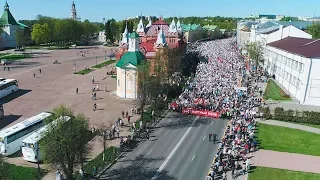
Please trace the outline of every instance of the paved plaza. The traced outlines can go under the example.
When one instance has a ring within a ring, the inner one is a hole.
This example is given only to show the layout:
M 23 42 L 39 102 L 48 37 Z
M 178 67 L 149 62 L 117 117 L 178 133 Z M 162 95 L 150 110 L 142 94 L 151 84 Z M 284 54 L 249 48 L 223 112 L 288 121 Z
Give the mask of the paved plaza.
M 75 113 L 82 113 L 89 118 L 90 126 L 97 128 L 103 125 L 108 125 L 111 120 L 113 123 L 116 118 L 121 117 L 121 110 L 128 110 L 135 105 L 132 100 L 123 100 L 115 96 L 116 84 L 116 79 L 106 75 L 106 72 L 111 70 L 114 64 L 108 66 L 94 71 L 86 75 L 79 75 L 73 74 L 75 63 L 77 72 L 86 67 L 91 67 L 97 63 L 105 62 L 105 58 L 113 49 L 100 46 L 98 48 L 88 47 L 79 49 L 61 50 L 54 51 L 32 50 L 33 58 L 21 60 L 10 65 L 10 71 L 6 71 L 0 70 L 0 77 L 17 79 L 21 90 L 2 100 L 4 104 L 5 118 L 0 121 L 0 129 L 17 123 L 22 121 L 43 111 L 50 111 L 55 107 L 61 104 L 65 104 L 73 109 Z M 22 160 L 21 154 L 18 153 L 7 159 L 11 163 L 30 166 L 37 166 Z M 97 136 L 93 142 L 93 151 L 90 157 L 94 157 L 103 150 L 102 143 Z M 97 100 L 92 100 L 91 96 L 93 85 L 91 80 L 93 75 L 96 81 L 95 85 L 99 86 L 100 91 L 97 92 Z M 129 133 L 127 128 L 122 128 L 119 135 L 126 135 Z M 111 141 L 107 145 L 117 145 L 119 141 Z M 53 64 L 53 60 L 59 60 L 62 64 Z M 93 103 L 97 104 L 97 111 L 93 111 Z M 84 58 L 80 52 L 86 51 Z M 79 88 L 79 95 L 76 94 L 76 88 Z M 108 93 L 103 89 L 107 85 Z M 131 120 L 133 121 L 139 117 L 135 116 Z M 38 70 L 41 69 L 41 74 Z

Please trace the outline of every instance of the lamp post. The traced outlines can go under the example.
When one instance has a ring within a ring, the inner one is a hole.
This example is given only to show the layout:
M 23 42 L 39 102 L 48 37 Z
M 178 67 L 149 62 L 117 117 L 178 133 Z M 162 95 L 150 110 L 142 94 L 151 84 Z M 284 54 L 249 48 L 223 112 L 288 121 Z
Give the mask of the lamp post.
M 37 153 L 37 164 L 38 172 L 38 176 L 39 180 L 41 179 L 41 173 L 40 168 L 39 155 L 39 144 L 38 144 L 36 149 Z

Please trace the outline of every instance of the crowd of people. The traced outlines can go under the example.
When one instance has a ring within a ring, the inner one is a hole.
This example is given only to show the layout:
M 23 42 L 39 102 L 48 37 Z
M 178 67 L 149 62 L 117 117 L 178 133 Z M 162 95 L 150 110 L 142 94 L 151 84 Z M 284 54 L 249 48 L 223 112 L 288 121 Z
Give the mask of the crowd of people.
M 235 38 L 229 38 L 215 41 L 201 42 L 195 43 L 188 48 L 188 53 L 192 53 L 196 52 L 207 59 L 207 62 L 200 62 L 197 68 L 194 78 L 190 78 L 187 82 L 187 85 L 182 93 L 175 102 L 180 108 L 193 108 L 203 110 L 209 110 L 224 113 L 231 113 L 231 109 L 236 106 L 237 100 L 240 96 L 244 96 L 246 95 L 245 91 L 237 91 L 236 87 L 241 83 L 245 68 L 244 62 L 242 56 L 237 52 L 235 44 Z
M 215 41 L 199 42 L 192 44 L 188 50 L 189 54 L 195 52 L 207 59 L 207 62 L 200 62 L 197 68 L 194 78 L 189 78 L 187 85 L 183 92 L 175 102 L 180 108 L 190 108 L 200 110 L 208 110 L 216 112 L 220 112 L 220 114 L 227 114 L 230 120 L 218 150 L 211 168 L 211 172 L 207 175 L 207 180 L 211 180 L 218 178 L 227 179 L 227 172 L 230 171 L 233 177 L 243 174 L 249 171 L 250 165 L 250 160 L 246 155 L 251 152 L 256 150 L 257 146 L 257 142 L 254 137 L 255 125 L 256 107 L 261 103 L 260 98 L 254 95 L 261 96 L 261 89 L 258 89 L 256 83 L 260 78 L 251 75 L 246 69 L 245 62 L 243 58 L 236 48 L 235 38 L 229 38 Z M 209 141 L 213 135 L 209 134 Z

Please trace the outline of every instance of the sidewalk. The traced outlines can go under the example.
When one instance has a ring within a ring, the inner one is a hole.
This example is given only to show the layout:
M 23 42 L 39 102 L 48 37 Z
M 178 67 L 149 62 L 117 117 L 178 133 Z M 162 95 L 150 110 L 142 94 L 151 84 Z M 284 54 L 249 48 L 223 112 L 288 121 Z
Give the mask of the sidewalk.
M 300 154 L 289 153 L 283 152 L 279 152 L 267 150 L 260 150 L 251 154 L 255 157 L 251 157 L 251 166 L 258 166 L 275 168 L 291 170 L 298 171 L 314 173 L 320 173 L 320 157 Z
M 256 122 L 258 122 L 262 124 L 274 125 L 279 126 L 286 127 L 294 129 L 296 129 L 309 132 L 320 134 L 320 129 L 318 128 L 311 127 L 298 124 L 297 124 L 286 122 L 274 120 L 267 120 L 263 121 L 259 119 L 256 119 Z

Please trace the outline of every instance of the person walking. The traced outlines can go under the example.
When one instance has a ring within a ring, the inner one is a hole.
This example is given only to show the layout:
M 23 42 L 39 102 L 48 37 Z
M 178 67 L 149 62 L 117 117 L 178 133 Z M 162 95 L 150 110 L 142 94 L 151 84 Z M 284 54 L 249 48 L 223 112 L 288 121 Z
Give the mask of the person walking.
M 121 113 L 123 118 L 125 118 L 125 115 L 124 117 L 125 113 L 123 109 L 122 113 Z
M 149 140 L 149 133 L 147 133 L 146 136 L 147 140 Z
M 93 111 L 96 111 L 97 107 L 97 104 L 95 102 L 93 106 Z
M 76 94 L 78 94 L 79 89 L 77 87 L 76 90 Z
M 35 77 L 35 73 L 33 73 L 34 79 Z
M 41 70 L 40 68 L 39 71 L 40 75 L 42 71 Z
M 10 71 L 10 67 L 9 66 L 7 67 L 8 71 Z
M 128 124 L 130 124 L 130 116 L 126 117 L 128 118 Z
M 212 132 L 210 132 L 209 135 L 209 143 L 211 140 L 212 136 Z
M 213 134 L 213 143 L 216 144 L 216 139 L 217 135 L 215 134 Z

